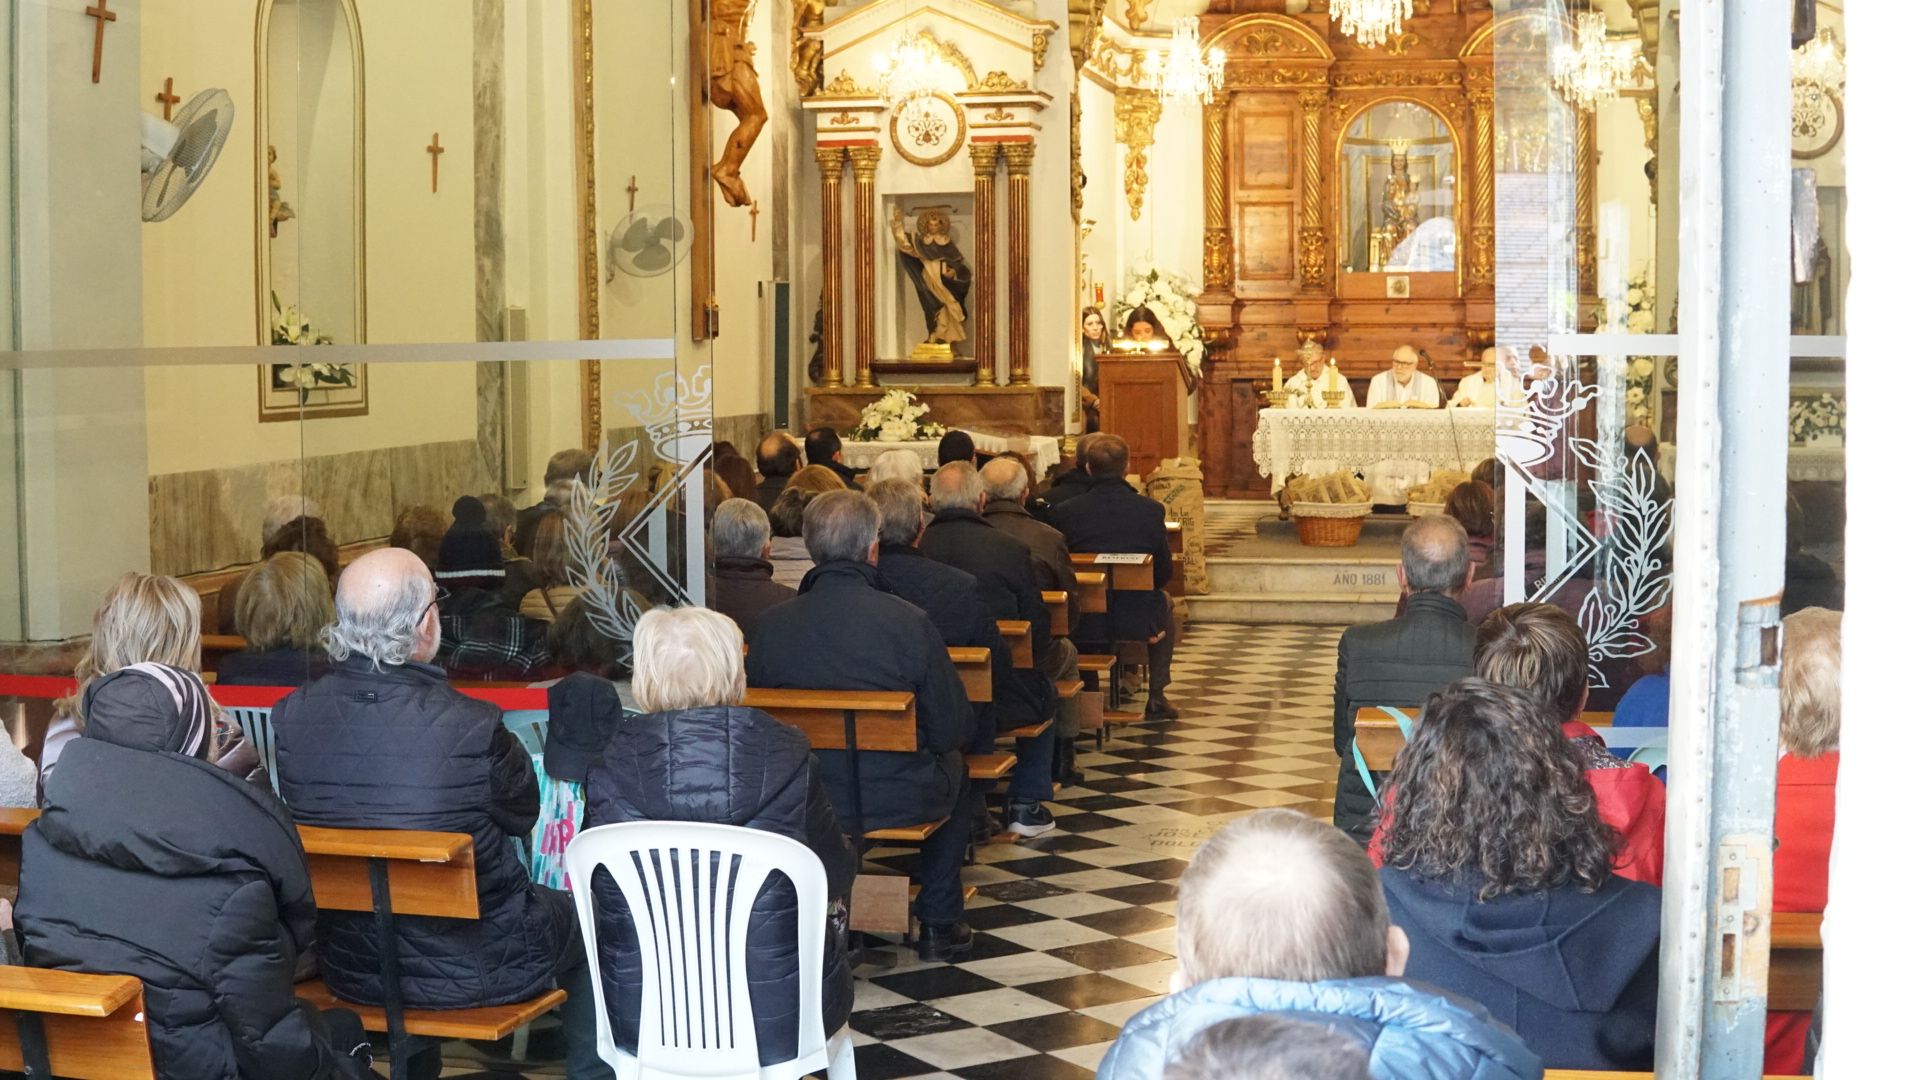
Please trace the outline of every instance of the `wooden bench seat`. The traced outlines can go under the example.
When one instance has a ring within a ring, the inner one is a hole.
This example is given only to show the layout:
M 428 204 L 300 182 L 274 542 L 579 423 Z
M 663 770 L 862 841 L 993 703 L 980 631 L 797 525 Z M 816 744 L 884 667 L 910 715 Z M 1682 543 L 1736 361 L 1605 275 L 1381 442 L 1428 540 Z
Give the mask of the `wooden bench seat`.
M 1365 707 L 1355 710 L 1354 744 L 1358 747 L 1371 772 L 1391 772 L 1399 753 L 1405 748 L 1405 740 L 1398 723 L 1384 708 Z M 1581 720 L 1592 728 L 1605 729 L 1612 727 L 1613 712 L 1589 711 L 1582 714 Z M 1421 712 L 1420 707 L 1407 707 L 1401 710 L 1413 722 L 1417 723 Z
M 977 781 L 991 781 L 1003 778 L 1013 770 L 1017 761 L 1016 756 L 1009 752 L 998 751 L 990 753 L 967 755 L 965 759 L 968 769 L 969 780 Z
M 497 1042 L 559 1006 L 567 996 L 562 990 L 551 990 L 526 1002 L 457 1010 L 402 1010 L 406 1032 L 413 1036 Z M 316 978 L 295 986 L 297 996 L 319 1008 L 344 1008 L 356 1013 L 368 1031 L 386 1031 L 387 1018 L 384 1008 L 345 1001 L 335 996 Z
M 1025 620 L 997 620 L 997 626 L 1002 637 L 1012 654 L 1013 666 L 1018 669 L 1031 670 L 1035 667 L 1034 644 L 1031 624 Z
M 0 1018 L 0 1070 L 24 1072 L 31 1068 L 31 1075 L 67 1077 L 76 1080 L 151 1080 L 155 1076 L 143 1013 L 142 984 L 129 975 L 99 975 L 22 967 L 0 966 L 0 1013 L 9 1014 Z
M 1114 591 L 1151 591 L 1155 587 L 1153 583 L 1154 574 L 1153 557 L 1149 555 L 1141 556 L 1139 562 L 1101 562 L 1102 553 L 1071 553 L 1070 558 L 1077 572 L 1095 570 L 1107 571 L 1109 588 Z M 1125 559 L 1133 555 L 1123 555 Z
M 999 732 L 997 739 L 1022 739 L 1037 738 L 1049 732 L 1053 726 L 1053 721 L 1050 719 L 1034 724 Z
M 925 842 L 939 827 L 945 824 L 948 819 L 944 817 L 938 820 L 907 826 L 873 829 L 865 832 L 865 838 L 879 842 L 918 843 Z
M 1065 590 L 1042 590 L 1041 598 L 1048 611 L 1050 632 L 1054 637 L 1064 637 L 1070 633 L 1068 594 Z

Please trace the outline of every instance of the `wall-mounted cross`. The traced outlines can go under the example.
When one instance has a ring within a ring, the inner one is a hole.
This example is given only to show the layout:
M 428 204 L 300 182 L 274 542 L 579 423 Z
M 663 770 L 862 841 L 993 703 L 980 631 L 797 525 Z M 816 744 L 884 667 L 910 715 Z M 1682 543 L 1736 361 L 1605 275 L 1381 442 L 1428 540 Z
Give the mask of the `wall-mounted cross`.
M 630 182 L 625 190 L 629 197 L 629 214 L 634 212 L 638 189 L 637 176 L 630 176 Z
M 757 242 L 757 222 L 761 212 L 758 201 L 754 200 L 750 205 L 750 241 Z
M 96 25 L 92 59 L 92 70 L 91 81 L 96 84 L 100 82 L 102 55 L 106 23 L 116 21 L 119 15 L 107 8 L 108 0 L 95 0 L 94 5 L 84 9 L 84 16 L 96 19 Z
M 163 119 L 172 120 L 174 107 L 183 99 L 173 92 L 174 79 L 170 76 L 165 79 L 163 90 L 155 96 L 155 100 L 163 106 Z
M 425 148 L 431 156 L 432 170 L 431 191 L 437 194 L 438 187 L 439 156 L 445 152 L 445 148 L 441 146 L 439 134 L 435 131 L 432 142 Z

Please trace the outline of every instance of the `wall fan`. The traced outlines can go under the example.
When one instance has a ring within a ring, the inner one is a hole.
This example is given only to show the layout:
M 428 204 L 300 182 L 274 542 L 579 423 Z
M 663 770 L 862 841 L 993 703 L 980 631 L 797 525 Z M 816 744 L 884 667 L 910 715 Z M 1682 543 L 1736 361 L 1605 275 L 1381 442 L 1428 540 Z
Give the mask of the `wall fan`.
M 634 277 L 652 277 L 665 273 L 685 257 L 688 250 L 691 230 L 685 221 L 674 216 L 671 208 L 662 203 L 641 208 L 623 217 L 610 231 L 608 243 L 608 280 L 612 282 L 615 271 Z
M 236 111 L 231 97 L 224 89 L 212 88 L 197 92 L 171 122 L 142 113 L 142 220 L 150 223 L 168 219 L 190 199 L 213 168 L 230 133 Z

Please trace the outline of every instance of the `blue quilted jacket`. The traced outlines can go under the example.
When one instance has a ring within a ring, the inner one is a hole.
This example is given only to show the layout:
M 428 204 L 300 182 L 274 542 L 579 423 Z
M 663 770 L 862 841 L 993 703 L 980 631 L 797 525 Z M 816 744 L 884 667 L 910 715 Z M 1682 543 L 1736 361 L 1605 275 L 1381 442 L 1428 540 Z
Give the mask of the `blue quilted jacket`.
M 1423 986 L 1385 977 L 1304 983 L 1252 978 L 1222 978 L 1188 988 L 1133 1016 L 1101 1064 L 1097 1080 L 1158 1080 L 1165 1066 L 1200 1032 L 1218 1022 L 1245 1015 L 1278 1012 L 1346 1034 L 1371 1051 L 1370 1074 L 1376 1080 L 1538 1080 L 1543 1074 L 1541 1062 L 1512 1031 L 1490 1019 L 1479 1006 Z

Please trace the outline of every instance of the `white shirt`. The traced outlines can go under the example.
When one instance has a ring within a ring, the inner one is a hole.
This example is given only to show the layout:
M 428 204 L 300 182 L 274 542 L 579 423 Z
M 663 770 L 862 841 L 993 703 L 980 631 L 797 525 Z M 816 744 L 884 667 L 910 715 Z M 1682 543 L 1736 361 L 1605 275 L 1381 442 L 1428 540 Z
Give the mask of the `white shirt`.
M 1498 394 L 1478 370 L 1469 374 L 1462 379 L 1449 403 L 1451 407 L 1491 408 L 1498 406 L 1500 397 L 1512 403 L 1524 401 L 1524 393 L 1518 380 L 1510 372 L 1500 371 L 1497 376 Z
M 1441 402 L 1438 383 L 1430 376 L 1416 370 L 1405 385 L 1396 382 L 1392 370 L 1377 373 L 1369 383 L 1368 407 L 1373 408 L 1389 402 L 1421 401 L 1437 408 Z
M 1304 406 L 1290 402 L 1289 407 L 1328 408 L 1324 396 L 1330 391 L 1337 391 L 1345 396 L 1340 407 L 1349 409 L 1357 407 L 1352 388 L 1348 380 L 1329 365 L 1324 367 L 1318 379 L 1309 379 L 1306 370 L 1298 371 L 1284 383 L 1283 390 L 1289 395 L 1300 395 L 1294 400 L 1308 399 L 1312 404 Z

